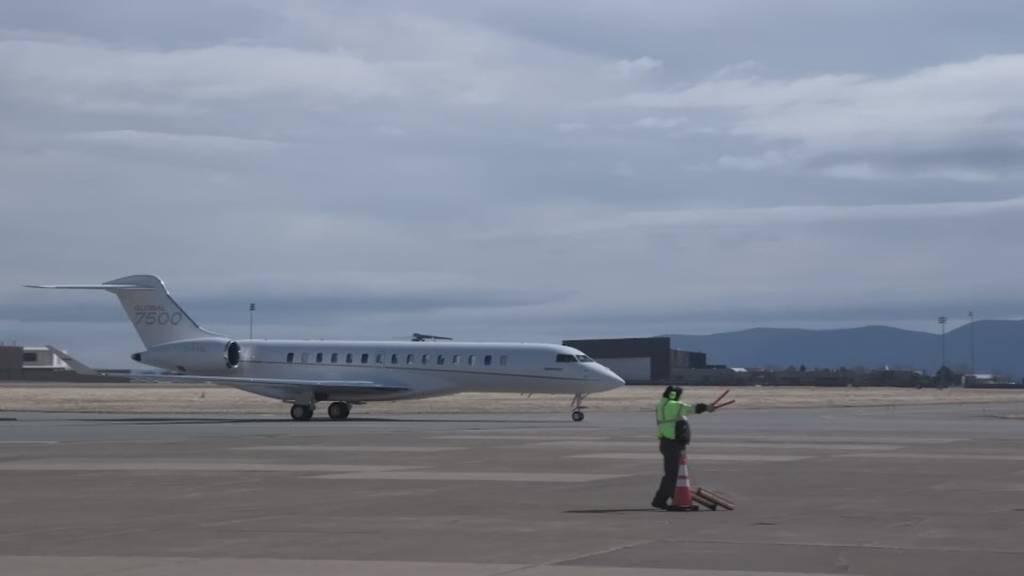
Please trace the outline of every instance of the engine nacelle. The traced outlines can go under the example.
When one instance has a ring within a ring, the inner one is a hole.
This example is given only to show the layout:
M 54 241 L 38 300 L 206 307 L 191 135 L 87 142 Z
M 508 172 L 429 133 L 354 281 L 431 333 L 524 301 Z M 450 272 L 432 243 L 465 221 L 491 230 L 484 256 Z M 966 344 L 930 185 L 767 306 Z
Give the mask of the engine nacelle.
M 180 372 L 221 372 L 237 367 L 241 359 L 241 350 L 239 344 L 235 341 L 223 338 L 204 338 L 167 343 L 132 355 L 133 360 L 152 366 Z

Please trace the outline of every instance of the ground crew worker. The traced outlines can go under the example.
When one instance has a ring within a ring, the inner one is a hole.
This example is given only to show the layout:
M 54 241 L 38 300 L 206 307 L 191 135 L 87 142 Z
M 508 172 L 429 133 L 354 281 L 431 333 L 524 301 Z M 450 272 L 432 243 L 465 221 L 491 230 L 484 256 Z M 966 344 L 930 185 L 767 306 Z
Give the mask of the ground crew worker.
M 683 388 L 676 386 L 667 386 L 656 408 L 659 443 L 659 449 L 663 457 L 664 473 L 657 492 L 651 503 L 652 507 L 669 510 L 675 509 L 667 503 L 674 494 L 681 454 L 690 440 L 690 433 L 687 416 L 694 413 L 714 412 L 714 406 L 703 403 L 692 405 L 680 401 Z

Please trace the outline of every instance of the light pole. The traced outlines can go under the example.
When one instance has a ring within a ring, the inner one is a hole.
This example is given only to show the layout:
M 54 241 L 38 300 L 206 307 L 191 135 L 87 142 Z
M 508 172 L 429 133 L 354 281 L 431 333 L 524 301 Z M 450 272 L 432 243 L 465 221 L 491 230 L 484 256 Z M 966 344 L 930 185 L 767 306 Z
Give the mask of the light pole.
M 250 331 L 249 336 L 250 340 L 253 339 L 253 327 L 254 319 L 255 303 L 250 303 L 249 305 L 250 327 Z
M 970 328 L 970 369 L 972 376 L 976 374 L 975 357 L 975 331 L 973 310 L 969 312 Z
M 941 364 L 940 369 L 945 367 L 946 363 L 945 348 L 945 326 L 947 321 L 947 317 L 941 315 L 938 319 L 941 331 Z

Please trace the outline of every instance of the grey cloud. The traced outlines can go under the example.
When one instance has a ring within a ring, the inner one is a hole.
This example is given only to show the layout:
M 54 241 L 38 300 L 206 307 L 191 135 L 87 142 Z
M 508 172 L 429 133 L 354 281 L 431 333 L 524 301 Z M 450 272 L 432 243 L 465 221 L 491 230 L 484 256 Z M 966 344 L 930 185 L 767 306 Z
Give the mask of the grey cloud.
M 1014 188 L 1019 178 L 1021 134 L 1019 14 L 1016 3 L 755 1 L 538 3 L 421 2 L 125 2 L 0 4 L 0 68 L 0 229 L 3 315 L 32 322 L 0 321 L 0 339 L 55 341 L 120 364 L 139 344 L 112 300 L 23 292 L 18 283 L 100 281 L 135 272 L 160 273 L 182 303 L 214 329 L 245 333 L 245 303 L 256 299 L 265 335 L 388 338 L 431 329 L 464 338 L 556 340 L 566 336 L 699 332 L 759 323 L 841 325 L 895 318 L 902 323 L 930 322 L 935 310 L 987 304 L 992 315 L 1017 315 L 1020 201 Z
M 718 109 L 734 112 L 730 130 L 737 136 L 752 138 L 775 148 L 757 157 L 724 156 L 723 166 L 751 170 L 796 164 L 818 164 L 826 167 L 865 165 L 864 173 L 882 177 L 888 174 L 939 177 L 971 173 L 995 178 L 1018 175 L 1024 146 L 1024 108 L 1015 94 L 1024 87 L 1024 54 L 1009 54 L 923 68 L 892 78 L 850 74 L 808 76 L 789 80 L 770 80 L 757 77 L 721 75 L 679 90 L 633 93 L 620 100 L 623 106 L 644 109 Z M 835 155 L 846 157 L 846 161 L 828 162 Z M 776 148 L 787 146 L 781 154 Z

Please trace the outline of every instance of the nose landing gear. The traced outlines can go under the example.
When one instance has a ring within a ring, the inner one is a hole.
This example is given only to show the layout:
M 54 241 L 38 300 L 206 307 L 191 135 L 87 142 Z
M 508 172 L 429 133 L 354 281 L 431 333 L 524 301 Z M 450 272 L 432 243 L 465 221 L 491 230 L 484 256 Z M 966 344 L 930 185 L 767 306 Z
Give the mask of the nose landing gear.
M 571 417 L 573 422 L 580 422 L 584 420 L 584 414 L 583 410 L 586 408 L 582 403 L 586 394 L 578 393 L 574 395 L 571 405 L 572 410 Z

